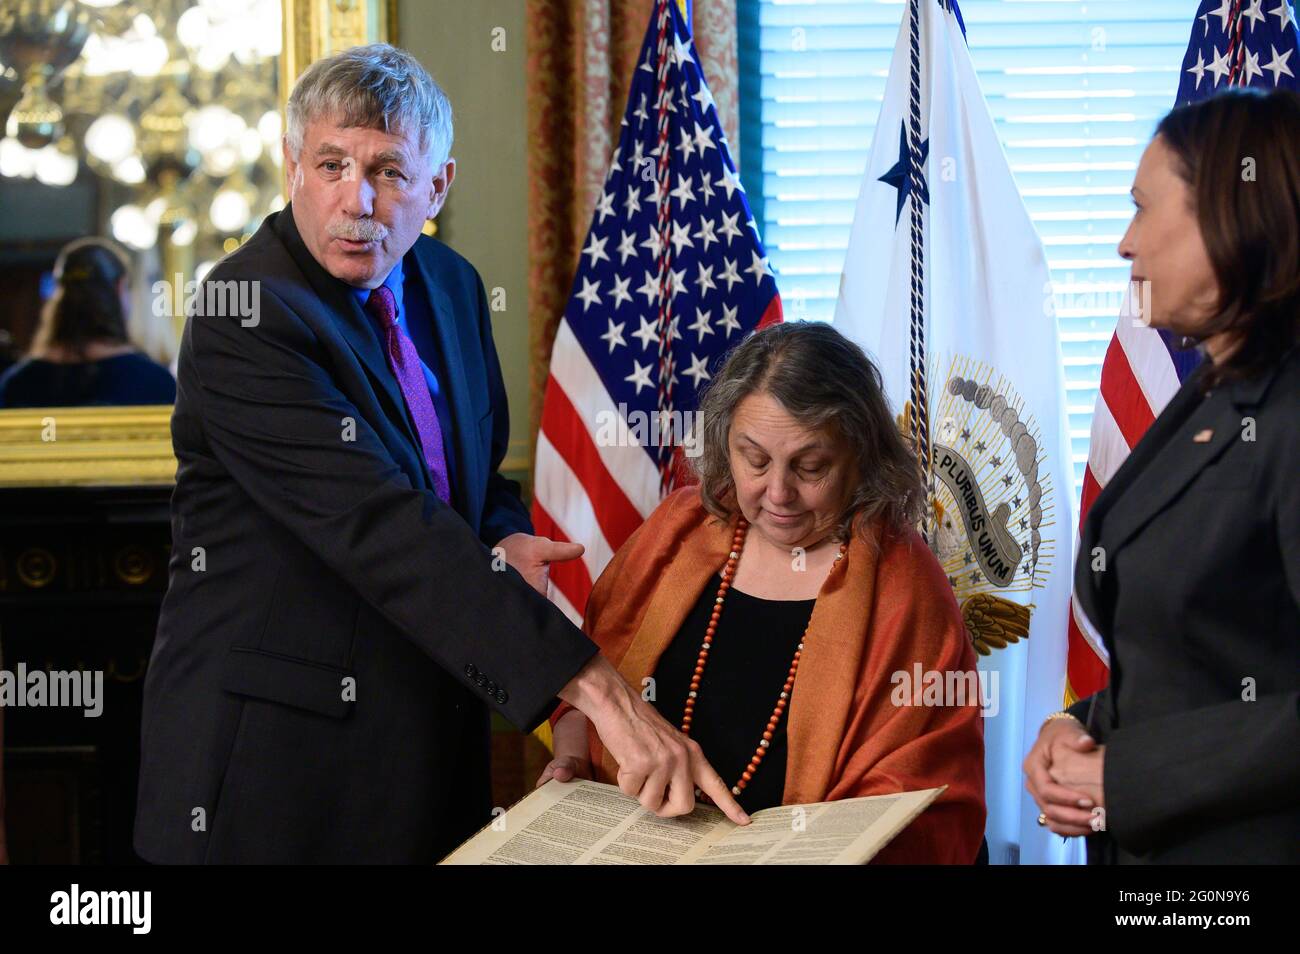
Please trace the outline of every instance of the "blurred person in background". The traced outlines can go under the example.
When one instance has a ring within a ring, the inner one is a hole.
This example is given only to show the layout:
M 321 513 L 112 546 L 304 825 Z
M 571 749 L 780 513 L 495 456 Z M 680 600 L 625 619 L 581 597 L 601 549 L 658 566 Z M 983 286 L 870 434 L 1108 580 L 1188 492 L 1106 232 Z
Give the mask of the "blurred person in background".
M 53 269 L 58 288 L 46 303 L 28 355 L 0 375 L 0 407 L 172 404 L 176 395 L 175 381 L 169 371 L 141 352 L 130 342 L 127 331 L 129 288 L 129 263 L 124 253 L 107 240 L 93 237 L 75 240 L 62 249 Z

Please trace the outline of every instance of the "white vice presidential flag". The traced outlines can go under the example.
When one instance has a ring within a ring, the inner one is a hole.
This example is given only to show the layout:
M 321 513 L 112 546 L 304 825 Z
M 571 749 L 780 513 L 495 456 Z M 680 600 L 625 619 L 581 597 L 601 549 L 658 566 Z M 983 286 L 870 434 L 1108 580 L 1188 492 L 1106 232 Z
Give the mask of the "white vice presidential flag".
M 1063 704 L 1072 555 L 1073 498 L 1058 338 L 1045 255 L 1013 179 L 970 60 L 959 12 L 952 0 L 910 0 L 903 7 L 902 22 L 851 234 L 834 324 L 878 361 L 894 407 L 914 409 L 905 426 L 932 462 L 925 475 L 931 496 L 924 530 L 951 583 L 980 657 L 981 684 L 987 691 L 985 727 L 989 846 L 991 862 L 1049 863 L 1077 859 L 1080 848 L 1036 825 L 1037 809 L 1023 788 L 1021 765 L 1043 718 Z

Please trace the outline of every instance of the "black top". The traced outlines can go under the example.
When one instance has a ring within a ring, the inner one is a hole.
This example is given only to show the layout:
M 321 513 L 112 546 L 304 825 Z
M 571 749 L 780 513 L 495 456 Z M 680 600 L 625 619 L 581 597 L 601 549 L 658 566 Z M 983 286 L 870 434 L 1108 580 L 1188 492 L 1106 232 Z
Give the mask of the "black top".
M 59 363 L 38 359 L 26 359 L 13 366 L 0 375 L 0 407 L 20 407 L 173 404 L 176 396 L 176 383 L 169 371 L 143 354 L 133 352 L 93 361 L 70 363 Z
M 746 767 L 763 734 L 815 605 L 815 599 L 784 601 L 761 599 L 732 588 L 728 591 L 697 696 L 690 734 L 728 787 L 734 786 Z M 662 657 L 654 671 L 655 707 L 673 726 L 680 726 L 687 692 L 712 610 L 720 577 L 713 577 Z M 782 804 L 787 758 L 789 701 L 760 767 L 738 800 L 747 813 Z

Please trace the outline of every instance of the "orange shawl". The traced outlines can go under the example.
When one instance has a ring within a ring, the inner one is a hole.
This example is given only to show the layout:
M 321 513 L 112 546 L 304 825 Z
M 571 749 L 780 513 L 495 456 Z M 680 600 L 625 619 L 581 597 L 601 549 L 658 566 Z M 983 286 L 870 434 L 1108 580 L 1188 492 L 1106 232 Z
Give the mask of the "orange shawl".
M 943 795 L 877 856 L 876 861 L 903 863 L 972 863 L 979 849 L 985 820 L 983 735 L 979 706 L 898 706 L 891 701 L 894 673 L 939 672 L 975 670 L 975 660 L 953 593 L 937 561 L 916 532 L 882 534 L 876 526 L 869 539 L 855 533 L 844 558 L 832 570 L 819 593 L 788 714 L 788 758 L 783 804 L 800 804 L 947 786 Z M 702 593 L 724 565 L 735 522 L 724 526 L 704 510 L 697 487 L 685 487 L 668 496 L 620 549 L 595 584 L 588 603 L 584 628 L 632 687 L 650 675 Z M 590 754 L 595 780 L 616 784 L 617 765 L 590 728 Z M 553 722 L 571 707 L 565 704 L 551 717 Z

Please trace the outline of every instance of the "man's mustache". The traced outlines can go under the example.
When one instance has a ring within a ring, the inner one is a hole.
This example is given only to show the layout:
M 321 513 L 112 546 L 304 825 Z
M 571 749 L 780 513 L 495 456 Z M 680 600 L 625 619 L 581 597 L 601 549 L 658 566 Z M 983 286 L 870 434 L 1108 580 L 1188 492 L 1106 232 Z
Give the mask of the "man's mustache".
M 389 231 L 386 226 L 372 219 L 353 219 L 333 222 L 328 226 L 327 232 L 331 237 L 360 242 L 383 241 L 388 237 Z

